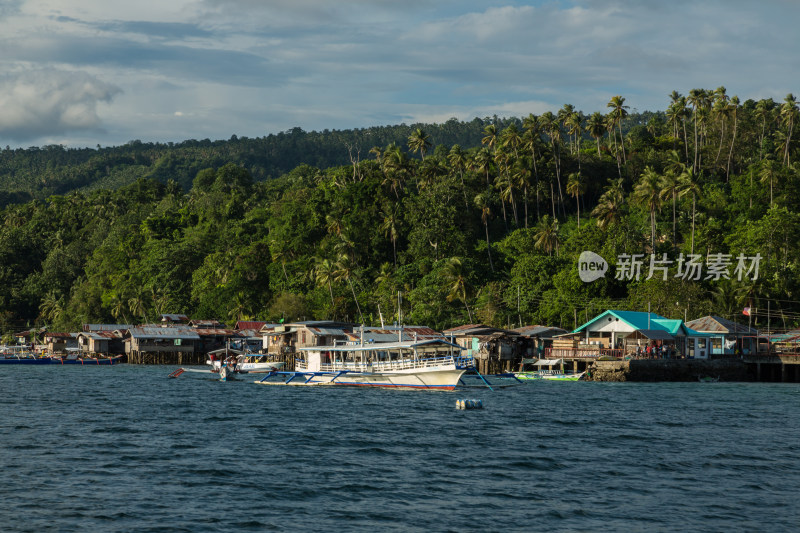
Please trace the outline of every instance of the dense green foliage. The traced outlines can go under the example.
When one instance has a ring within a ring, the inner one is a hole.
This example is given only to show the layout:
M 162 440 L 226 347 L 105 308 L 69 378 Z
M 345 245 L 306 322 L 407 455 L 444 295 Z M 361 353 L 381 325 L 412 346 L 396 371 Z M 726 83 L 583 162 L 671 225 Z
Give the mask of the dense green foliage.
M 307 133 L 297 130 L 261 139 L 155 145 L 134 142 L 122 147 L 93 150 L 36 149 L 3 151 L 0 171 L 7 206 L 0 212 L 0 316 L 4 334 L 14 327 L 46 323 L 51 330 L 75 329 L 83 322 L 148 322 L 164 311 L 225 320 L 338 318 L 373 323 L 397 320 L 400 307 L 403 322 L 442 328 L 471 321 L 497 325 L 540 323 L 571 328 L 607 308 L 648 309 L 670 317 L 691 318 L 711 313 L 738 319 L 744 306 L 753 307 L 756 325 L 763 325 L 769 305 L 773 329 L 794 326 L 800 317 L 800 261 L 793 252 L 800 237 L 800 177 L 794 166 L 798 106 L 790 94 L 782 104 L 769 100 L 740 102 L 720 88 L 715 91 L 692 90 L 686 98 L 674 93 L 667 112 L 628 115 L 623 97 L 611 98 L 608 114 L 585 116 L 571 106 L 537 117 L 378 128 L 346 132 Z M 592 250 L 613 263 L 620 254 L 727 255 L 763 256 L 758 279 L 687 280 L 659 275 L 626 281 L 610 275 L 588 284 L 579 280 L 577 260 L 583 250 Z

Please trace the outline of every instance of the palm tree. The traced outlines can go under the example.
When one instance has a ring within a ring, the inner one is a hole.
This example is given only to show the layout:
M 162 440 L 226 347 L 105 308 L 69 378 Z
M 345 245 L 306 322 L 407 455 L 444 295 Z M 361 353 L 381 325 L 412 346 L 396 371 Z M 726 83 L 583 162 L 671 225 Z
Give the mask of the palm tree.
M 559 225 L 557 219 L 551 219 L 549 215 L 544 215 L 537 226 L 534 237 L 535 241 L 534 246 L 546 252 L 551 256 L 554 250 L 557 256 L 560 243 L 559 232 Z
M 597 149 L 598 157 L 601 157 L 600 140 L 606 132 L 605 120 L 603 116 L 600 112 L 594 112 L 589 118 L 586 125 L 586 130 L 595 140 Z
M 448 154 L 447 158 L 451 168 L 459 173 L 462 190 L 466 208 L 469 209 L 466 192 L 466 188 L 464 182 L 463 173 L 467 168 L 468 160 L 467 155 L 458 144 L 452 146 Z
M 770 158 L 767 158 L 762 161 L 759 173 L 760 181 L 763 183 L 769 183 L 770 191 L 770 207 L 773 207 L 773 188 L 775 179 L 778 175 L 779 169 L 777 162 Z
M 699 147 L 698 138 L 698 129 L 697 110 L 702 107 L 706 96 L 704 89 L 691 89 L 687 98 L 687 101 L 691 106 L 694 119 L 694 161 L 692 169 L 696 173 L 698 169 L 698 151 Z
M 362 324 L 363 322 L 363 315 L 361 312 L 360 306 L 356 296 L 352 282 L 352 277 L 354 268 L 351 260 L 347 254 L 340 254 L 337 259 L 336 263 L 334 265 L 335 270 L 333 274 L 335 281 L 345 280 L 350 287 Z
M 669 170 L 661 177 L 660 188 L 661 188 L 660 193 L 662 200 L 671 197 L 672 201 L 673 223 L 673 245 L 677 242 L 676 224 L 676 206 L 678 193 L 681 189 L 681 182 L 679 178 L 680 174 Z
M 486 240 L 487 246 L 487 252 L 491 270 L 494 272 L 493 264 L 491 255 L 491 251 L 488 228 L 488 220 L 491 215 L 491 211 L 488 193 L 481 193 L 476 196 L 474 200 L 476 206 L 481 212 L 481 219 L 485 227 Z
M 622 217 L 622 209 L 624 202 L 623 179 L 617 178 L 609 183 L 591 214 L 592 216 L 597 218 L 597 226 L 604 230 L 610 225 L 619 222 Z
M 51 323 L 56 322 L 60 319 L 64 312 L 64 301 L 63 296 L 59 295 L 56 290 L 50 290 L 45 296 L 40 305 L 39 310 L 41 318 Z
M 387 148 L 383 155 L 383 170 L 385 177 L 382 184 L 389 184 L 397 199 L 399 199 L 399 190 L 402 190 L 405 182 L 409 166 L 408 158 L 404 152 L 395 144 L 391 144 Z
M 780 116 L 782 124 L 786 127 L 786 139 L 783 157 L 783 162 L 785 166 L 789 166 L 790 162 L 790 148 L 793 132 L 793 128 L 798 116 L 798 103 L 796 98 L 793 94 L 789 93 L 785 98 L 780 110 Z
M 556 116 L 552 112 L 548 111 L 541 115 L 539 119 L 542 129 L 549 138 L 554 158 L 559 204 L 563 213 L 563 194 L 560 179 L 561 168 L 560 151 L 559 147 L 562 139 L 561 138 L 560 126 Z M 553 201 L 555 201 L 555 195 L 553 195 Z
M 428 149 L 432 145 L 428 134 L 418 127 L 408 138 L 408 147 L 415 153 L 420 151 L 423 162 L 425 159 L 425 155 Z
M 679 196 L 681 198 L 690 193 L 692 197 L 692 222 L 691 245 L 691 254 L 694 253 L 695 218 L 696 210 L 696 199 L 702 195 L 702 189 L 698 180 L 699 176 L 695 173 L 693 169 L 687 166 L 679 177 L 681 183 L 680 187 Z
M 383 231 L 384 235 L 390 238 L 393 246 L 393 254 L 395 267 L 397 266 L 396 243 L 399 234 L 398 229 L 399 221 L 397 213 L 397 207 L 393 209 L 385 209 L 382 213 L 383 219 L 380 226 L 380 230 Z
M 488 124 L 484 129 L 484 137 L 482 138 L 481 143 L 487 146 L 493 153 L 496 149 L 497 143 L 497 127 L 493 124 Z
M 143 295 L 141 291 L 139 291 L 132 297 L 128 301 L 129 309 L 133 316 L 138 316 L 142 317 L 142 323 L 146 322 L 146 310 L 145 303 Z
M 490 171 L 491 170 L 493 161 L 490 153 L 486 147 L 483 147 L 477 151 L 473 157 L 471 166 L 476 170 L 485 174 L 487 184 L 487 188 L 491 186 Z
M 332 310 L 332 314 L 335 307 L 334 297 L 332 290 L 332 282 L 334 281 L 336 269 L 334 264 L 326 258 L 327 259 L 318 259 L 313 271 L 313 275 L 317 285 L 319 286 L 328 285 L 331 300 Z
M 124 298 L 118 293 L 114 293 L 110 301 L 111 307 L 110 311 L 115 320 L 119 321 L 119 317 L 121 316 L 126 324 L 130 323 L 129 322 L 125 314 L 127 308 L 127 304 Z
M 738 96 L 734 95 L 730 100 L 730 104 L 729 109 L 732 115 L 733 121 L 733 130 L 726 168 L 726 182 L 729 181 L 732 157 L 737 134 L 738 122 L 738 114 L 740 102 Z
M 761 120 L 761 130 L 759 142 L 759 160 L 763 159 L 763 150 L 766 131 L 766 126 L 767 122 L 772 120 L 772 114 L 775 104 L 772 99 L 762 99 L 757 102 L 755 109 L 755 117 Z
M 534 187 L 537 193 L 536 205 L 537 211 L 537 221 L 539 217 L 539 179 L 536 158 L 536 146 L 541 140 L 541 127 L 538 118 L 534 114 L 530 114 L 523 119 L 523 128 L 525 131 L 523 135 L 523 145 L 531 151 L 531 159 L 534 176 Z
M 634 199 L 638 200 L 645 204 L 650 212 L 651 230 L 651 250 L 655 251 L 656 218 L 655 213 L 661 209 L 661 176 L 649 166 L 647 166 L 641 176 L 634 189 Z
M 579 172 L 569 174 L 566 187 L 567 193 L 575 198 L 577 210 L 577 223 L 580 227 L 580 204 L 579 199 L 581 194 L 583 194 L 585 187 L 580 172 Z
M 625 98 L 619 95 L 612 97 L 607 106 L 607 107 L 612 109 L 611 114 L 615 123 L 618 126 L 621 140 L 623 157 L 623 162 L 626 162 L 626 156 L 624 142 L 624 138 L 621 125 L 622 121 L 626 118 L 628 114 L 627 110 L 629 106 L 624 105 Z
M 456 257 L 452 257 L 445 262 L 444 276 L 447 287 L 448 293 L 446 297 L 447 301 L 451 302 L 459 298 L 463 303 L 467 311 L 470 323 L 472 323 L 472 318 L 470 309 L 467 302 L 468 283 L 465 275 L 463 271 L 463 266 L 461 260 Z

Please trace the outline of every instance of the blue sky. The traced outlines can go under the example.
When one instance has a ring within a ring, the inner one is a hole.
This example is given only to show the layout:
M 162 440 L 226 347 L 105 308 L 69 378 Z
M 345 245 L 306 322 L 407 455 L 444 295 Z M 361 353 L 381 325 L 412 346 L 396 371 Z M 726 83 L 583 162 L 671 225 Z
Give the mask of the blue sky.
M 99 0 L 0 0 L 0 145 L 12 147 L 57 144 L 68 146 L 119 145 L 134 139 L 163 142 L 190 139 L 227 139 L 232 135 L 257 137 L 298 126 L 309 131 L 492 116 L 518 116 L 558 109 L 567 102 L 586 113 L 603 111 L 612 95 L 623 95 L 632 110 L 664 110 L 671 92 L 722 86 L 741 99 L 782 98 L 789 92 L 798 93 L 800 65 L 800 2 L 789 0 L 574 0 L 570 1 L 430 0 Z

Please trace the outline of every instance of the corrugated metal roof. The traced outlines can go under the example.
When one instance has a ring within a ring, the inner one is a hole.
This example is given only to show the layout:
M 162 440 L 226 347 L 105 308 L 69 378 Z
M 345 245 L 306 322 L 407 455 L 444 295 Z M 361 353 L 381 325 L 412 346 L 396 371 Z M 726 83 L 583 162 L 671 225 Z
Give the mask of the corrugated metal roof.
M 538 336 L 551 337 L 555 335 L 566 333 L 566 330 L 561 328 L 551 326 L 531 325 L 529 326 L 524 326 L 519 328 L 515 328 L 512 330 L 524 336 Z
M 107 331 L 124 330 L 129 330 L 134 326 L 130 324 L 83 324 L 83 331 Z
M 755 335 L 758 333 L 756 329 L 746 326 L 725 318 L 713 315 L 710 315 L 687 322 L 686 325 L 692 329 L 702 332 L 713 332 L 737 334 L 750 334 Z
M 188 328 L 154 327 L 143 327 L 139 328 L 130 328 L 130 336 L 134 338 L 153 339 L 157 339 L 162 338 L 167 339 L 180 339 L 199 340 L 200 337 L 196 331 Z
M 75 334 L 64 332 L 50 332 L 45 334 L 46 339 L 47 338 L 71 338 L 75 336 Z
M 267 322 L 259 321 L 240 321 L 235 324 L 235 329 L 242 330 L 254 330 L 258 331 L 264 326 L 268 324 Z M 276 324 L 272 324 L 273 326 Z
M 342 328 L 328 328 L 320 327 L 308 326 L 305 328 L 316 335 L 345 336 L 345 330 Z
M 216 328 L 194 328 L 193 331 L 197 332 L 198 335 L 203 336 L 228 336 L 230 337 L 237 336 L 237 331 L 232 329 Z
M 183 314 L 161 314 L 161 320 L 163 321 L 184 322 L 188 322 L 189 320 L 188 316 Z

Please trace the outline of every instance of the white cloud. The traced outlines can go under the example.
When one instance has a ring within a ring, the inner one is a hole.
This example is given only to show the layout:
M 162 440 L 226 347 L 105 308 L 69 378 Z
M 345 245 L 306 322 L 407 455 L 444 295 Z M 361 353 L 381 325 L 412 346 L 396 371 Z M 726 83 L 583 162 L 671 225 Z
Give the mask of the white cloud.
M 23 72 L 0 78 L 0 136 L 20 141 L 34 139 L 43 135 L 55 135 L 83 130 L 96 130 L 101 128 L 102 124 L 97 112 L 97 103 L 110 101 L 121 90 L 113 85 L 103 82 L 84 72 L 72 72 L 50 69 L 42 69 Z

